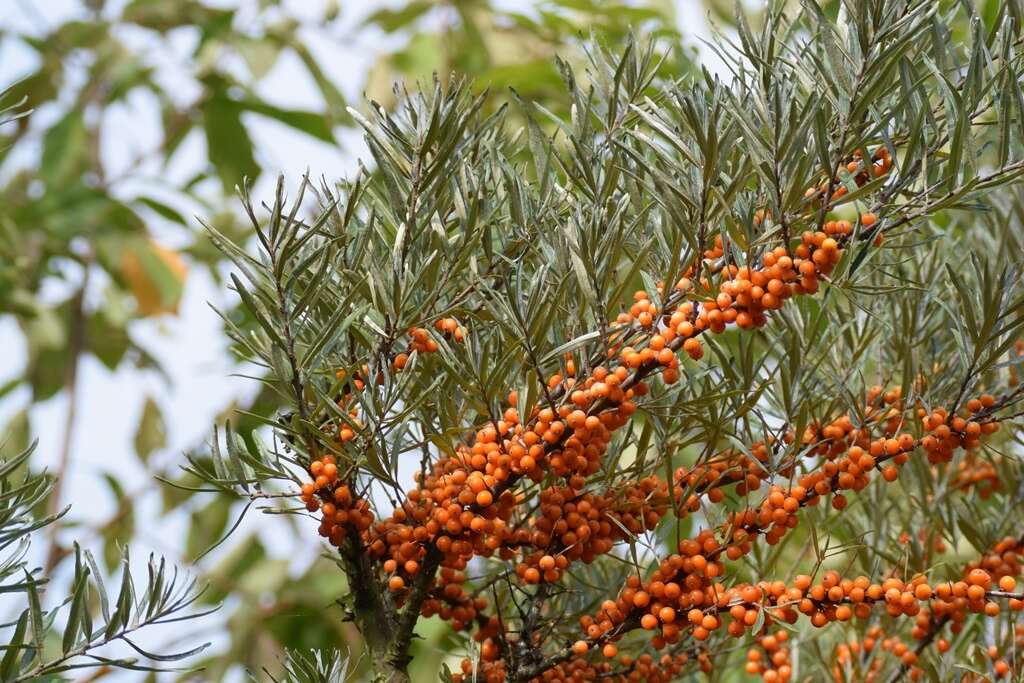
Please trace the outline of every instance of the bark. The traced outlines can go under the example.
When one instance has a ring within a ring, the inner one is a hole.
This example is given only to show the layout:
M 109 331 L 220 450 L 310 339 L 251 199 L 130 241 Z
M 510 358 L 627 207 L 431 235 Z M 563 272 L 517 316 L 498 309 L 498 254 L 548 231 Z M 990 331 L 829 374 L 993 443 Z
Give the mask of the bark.
M 356 531 L 350 530 L 348 541 L 338 549 L 349 583 L 349 589 L 353 600 L 351 617 L 362 636 L 368 651 L 373 683 L 409 683 L 410 679 L 407 672 L 409 658 L 406 651 L 396 652 L 395 645 L 399 638 L 399 624 L 398 615 L 393 603 L 386 595 L 377 580 L 369 556 Z

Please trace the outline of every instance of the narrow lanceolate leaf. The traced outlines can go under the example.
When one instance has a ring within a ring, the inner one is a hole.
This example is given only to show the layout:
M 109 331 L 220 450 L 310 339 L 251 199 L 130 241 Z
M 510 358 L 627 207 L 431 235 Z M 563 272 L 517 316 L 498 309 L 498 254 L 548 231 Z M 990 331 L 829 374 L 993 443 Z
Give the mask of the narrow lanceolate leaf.
M 45 616 L 41 606 L 39 592 L 34 579 L 26 570 L 24 573 L 27 586 L 27 593 L 29 600 L 29 614 L 32 633 L 30 644 L 34 648 L 32 658 L 28 660 L 28 664 L 35 662 L 41 651 L 44 643 L 45 629 Z
M 89 587 L 88 578 L 90 573 L 88 568 L 83 568 L 76 578 L 73 588 L 71 605 L 68 612 L 68 618 L 62 637 L 62 650 L 65 655 L 73 650 L 79 643 L 80 638 L 87 637 L 84 628 L 86 617 L 86 612 L 89 608 L 87 603 Z
M 12 680 L 20 670 L 20 660 L 24 654 L 25 650 L 32 647 L 24 641 L 30 618 L 30 610 L 25 610 L 20 615 L 11 634 L 3 658 L 0 662 L 0 676 L 5 680 Z
M 112 616 L 108 621 L 104 634 L 105 639 L 111 639 L 115 634 L 129 625 L 132 621 L 135 602 L 134 587 L 129 564 L 129 558 L 127 551 L 122 561 L 123 568 L 121 578 L 121 585 L 114 612 Z

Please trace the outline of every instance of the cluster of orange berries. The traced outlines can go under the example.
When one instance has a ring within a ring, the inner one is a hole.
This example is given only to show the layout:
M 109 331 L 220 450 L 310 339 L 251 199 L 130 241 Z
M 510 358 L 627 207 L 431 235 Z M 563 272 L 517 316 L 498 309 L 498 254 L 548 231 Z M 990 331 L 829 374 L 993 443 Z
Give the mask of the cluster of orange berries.
M 791 251 L 789 245 L 782 245 L 763 254 L 760 268 L 730 264 L 720 267 L 721 280 L 715 296 L 666 306 L 660 310 L 644 290 L 636 292 L 631 309 L 618 315 L 617 322 L 627 325 L 635 323 L 648 332 L 643 349 L 625 345 L 617 351 L 623 366 L 634 369 L 655 365 L 662 367 L 662 380 L 670 385 L 678 380 L 678 359 L 674 352 L 680 348 L 696 361 L 703 356 L 703 348 L 698 338 L 705 330 L 720 334 L 733 324 L 742 329 L 761 327 L 767 323 L 766 311 L 779 309 L 790 296 L 816 293 L 821 278 L 831 273 L 842 255 L 841 242 L 846 236 L 838 231 L 835 238 L 824 232 L 804 232 L 799 245 Z M 675 285 L 676 296 L 693 295 L 696 289 L 690 278 L 696 274 L 692 266 Z M 702 254 L 706 260 L 720 259 L 725 253 L 721 236 L 716 236 L 712 247 Z M 708 278 L 702 276 L 699 283 L 704 290 L 712 288 Z M 664 296 L 664 283 L 658 285 L 658 293 Z
M 929 605 L 933 614 L 949 614 L 965 609 L 993 616 L 1000 612 L 999 604 L 988 598 L 995 587 L 1004 592 L 1012 591 L 1017 582 L 1006 574 L 996 584 L 987 571 L 976 568 L 967 573 L 967 581 L 930 585 L 922 574 L 907 582 L 893 577 L 876 584 L 866 577 L 843 578 L 835 571 L 828 571 L 817 584 L 809 575 L 798 575 L 790 587 L 780 581 L 737 585 L 730 587 L 708 581 L 721 574 L 721 565 L 706 558 L 714 556 L 717 546 L 712 537 L 704 535 L 703 555 L 696 551 L 697 540 L 683 542 L 680 547 L 684 554 L 671 556 L 645 585 L 632 577 L 617 601 L 605 601 L 599 619 L 584 617 L 581 622 L 591 640 L 622 632 L 618 626 L 641 614 L 638 624 L 644 629 L 659 632 L 651 642 L 656 649 L 678 641 L 684 628 L 697 641 L 705 640 L 729 618 L 727 632 L 734 637 L 741 637 L 758 622 L 762 610 L 771 610 L 763 618 L 766 625 L 778 620 L 793 624 L 801 613 L 807 615 L 815 627 L 870 616 L 873 604 L 883 605 L 889 616 L 917 616 Z M 783 667 L 788 664 L 788 653 L 772 655 L 770 668 L 759 653 L 750 656 L 766 681 L 787 681 L 791 670 Z M 772 654 L 777 650 L 778 638 L 766 641 L 762 636 L 758 645 Z M 902 659 L 909 666 L 916 662 L 916 654 L 911 652 Z M 1022 608 L 1019 600 L 1010 599 L 1011 609 L 1018 610 Z M 680 576 L 685 576 L 682 584 L 675 582 Z
M 884 657 L 878 655 L 878 651 L 899 659 L 902 665 L 908 667 L 908 673 L 912 681 L 918 681 L 924 673 L 916 664 L 919 655 L 897 636 L 886 636 L 882 628 L 876 624 L 867 630 L 863 640 L 852 640 L 848 643 L 840 644 L 836 649 L 835 665 L 832 670 L 834 680 L 838 683 L 861 681 L 865 683 L 873 683 L 879 680 L 886 662 Z
M 990 599 L 986 600 L 989 591 L 998 590 L 1004 593 L 1012 593 L 1017 585 L 1016 577 L 1020 576 L 1024 570 L 1024 539 L 1007 537 L 999 541 L 986 555 L 966 565 L 961 581 L 941 583 L 935 586 L 935 601 L 918 615 L 912 634 L 915 639 L 923 639 L 948 622 L 952 622 L 951 631 L 956 634 L 961 631 L 968 612 L 986 614 L 993 617 L 1000 613 L 1000 603 Z M 1024 600 L 1012 596 L 1007 603 L 1009 610 L 1015 612 L 1024 611 Z M 943 646 L 941 639 L 938 643 L 941 651 Z
M 435 329 L 446 337 L 460 343 L 465 339 L 465 331 L 455 318 L 442 318 L 435 322 Z
M 498 479 L 493 472 L 487 474 L 466 467 L 462 459 L 473 457 L 470 447 L 461 447 L 455 457 L 440 459 L 388 519 L 380 521 L 371 528 L 366 541 L 371 556 L 395 560 L 385 568 L 397 573 L 392 579 L 412 578 L 432 546 L 444 556 L 442 566 L 462 571 L 474 555 L 490 557 L 512 537 L 512 531 L 507 522 L 511 516 L 516 497 L 509 491 L 495 496 Z M 392 591 L 399 592 L 405 588 L 405 581 L 391 580 Z M 461 572 L 440 578 L 449 582 L 461 577 Z
M 465 574 L 447 567 L 442 567 L 439 572 L 441 580 L 432 587 L 422 605 L 421 614 L 425 617 L 438 616 L 443 620 L 449 622 L 454 630 L 464 630 L 475 622 L 479 627 L 473 636 L 479 641 L 483 641 L 499 630 L 500 626 L 497 617 L 483 618 L 483 611 L 488 605 L 487 599 L 481 596 L 472 596 L 463 586 L 466 579 Z M 404 588 L 404 581 L 401 576 L 395 575 L 389 580 L 395 583 L 403 581 L 398 590 Z M 404 567 L 408 575 L 411 569 L 418 574 L 419 567 Z M 384 570 L 388 571 L 389 567 L 385 566 Z
M 709 502 L 716 503 L 724 499 L 722 487 L 737 482 L 736 493 L 741 495 L 758 490 L 773 473 L 768 465 L 772 451 L 778 446 L 791 444 L 796 440 L 793 431 L 785 431 L 778 440 L 773 437 L 751 443 L 748 454 L 740 451 L 727 450 L 712 459 L 689 468 L 681 467 L 675 471 L 676 499 L 680 501 L 680 516 L 700 508 L 699 494 L 707 495 Z M 904 420 L 899 388 L 884 392 L 881 386 L 874 386 L 867 391 L 867 402 L 862 411 L 864 422 L 860 428 L 855 427 L 849 413 L 823 424 L 814 422 L 806 427 L 801 439 L 801 449 L 807 458 L 820 457 L 832 461 L 846 453 L 852 444 L 859 441 L 870 444 L 864 437 L 870 435 L 871 425 L 882 422 L 884 433 L 889 436 L 895 435 Z M 789 478 L 794 474 L 796 461 L 776 463 L 773 474 L 782 478 Z
M 717 503 L 724 499 L 723 486 L 737 484 L 736 491 L 739 496 L 757 490 L 774 474 L 768 465 L 772 451 L 780 444 L 790 445 L 796 440 L 792 431 L 785 431 L 779 440 L 773 437 L 751 443 L 748 454 L 742 451 L 726 450 L 713 458 L 689 468 L 684 466 L 677 468 L 674 477 L 676 499 L 679 503 L 678 516 L 700 509 L 700 495 L 706 495 L 710 502 Z M 801 442 L 802 450 L 808 458 L 819 456 L 829 460 L 834 460 L 847 452 L 851 444 L 870 434 L 870 425 L 882 421 L 884 432 L 887 436 L 895 435 L 903 421 L 899 387 L 884 393 L 882 387 L 876 386 L 868 390 L 867 403 L 863 409 L 864 423 L 859 429 L 855 427 L 848 413 L 825 424 L 813 423 L 805 428 Z M 778 477 L 790 478 L 795 470 L 796 461 L 776 463 L 774 473 Z
M 1004 657 L 997 645 L 991 645 L 987 648 L 985 653 L 991 662 L 992 671 L 996 679 L 1007 678 L 1013 671 L 1015 681 L 1020 680 L 1024 670 L 1024 660 L 1018 654 L 1024 646 L 1024 625 L 1015 623 L 1012 638 L 1008 647 L 1010 658 Z M 988 680 L 987 676 L 973 673 L 967 673 L 962 680 L 966 683 L 981 683 Z M 949 650 L 950 644 L 945 641 L 945 651 Z
M 678 642 L 685 629 L 689 629 L 695 639 L 704 640 L 720 623 L 714 614 L 704 614 L 704 608 L 712 606 L 719 600 L 711 581 L 725 572 L 721 561 L 715 559 L 720 553 L 721 547 L 710 530 L 704 530 L 695 538 L 682 541 L 679 545 L 679 553 L 667 557 L 645 582 L 632 574 L 616 600 L 605 600 L 597 616 L 584 615 L 580 620 L 581 627 L 590 639 L 613 637 L 621 631 L 624 624 L 633 625 L 656 632 L 651 642 L 657 650 Z
M 768 465 L 774 440 L 770 438 L 767 442 L 759 441 L 750 445 L 750 455 L 738 450 L 727 450 L 708 460 L 690 467 L 681 466 L 674 472 L 675 497 L 678 502 L 677 514 L 681 517 L 700 508 L 700 495 L 706 495 L 710 502 L 717 503 L 723 501 L 725 495 L 723 487 L 730 484 L 736 484 L 736 493 L 741 495 L 758 490 L 764 481 L 770 477 L 772 472 Z M 777 473 L 785 478 L 791 472 L 791 467 L 784 466 Z M 792 441 L 792 435 L 787 433 L 786 438 Z
M 843 197 L 847 192 L 847 188 L 843 184 L 841 176 L 844 172 L 852 176 L 857 187 L 861 187 L 872 180 L 886 175 L 892 169 L 892 162 L 889 150 L 884 146 L 880 146 L 872 154 L 870 162 L 866 162 L 859 151 L 854 151 L 852 160 L 836 168 L 836 176 L 831 182 L 833 189 L 831 197 L 834 200 Z M 817 186 L 808 188 L 805 193 L 806 198 L 823 199 L 829 188 L 830 181 L 824 180 Z
M 436 340 L 431 337 L 427 329 L 423 328 L 415 327 L 410 330 L 410 340 L 408 350 L 397 353 L 392 362 L 392 369 L 399 371 L 405 368 L 409 361 L 410 353 L 414 351 L 420 354 L 434 353 L 438 351 L 439 347 Z
M 332 545 L 339 546 L 344 542 L 347 527 L 363 533 L 373 524 L 374 515 L 367 501 L 354 495 L 350 487 L 342 482 L 334 456 L 326 455 L 311 463 L 309 470 L 314 480 L 301 486 L 300 498 L 310 512 L 321 511 L 321 521 L 318 531 L 321 536 L 328 539 Z
M 756 637 L 754 646 L 748 650 L 746 669 L 748 673 L 761 675 L 762 679 L 766 683 L 786 683 L 792 678 L 792 663 L 790 651 L 785 645 L 789 638 L 789 632 L 780 628 L 774 634 L 766 633 Z
M 1001 476 L 993 463 L 975 453 L 970 453 L 958 463 L 957 470 L 953 476 L 952 484 L 963 492 L 974 490 L 982 500 L 988 499 L 992 494 L 1001 488 Z
M 727 630 L 736 638 L 757 621 L 758 601 L 766 600 L 779 609 L 776 618 L 795 622 L 798 610 L 808 615 L 815 626 L 869 614 L 871 604 L 884 599 L 888 613 L 914 615 L 921 611 L 920 600 L 931 599 L 931 590 L 920 576 L 908 588 L 895 578 L 874 585 L 864 577 L 846 581 L 829 572 L 822 584 L 812 588 L 809 577 L 800 577 L 791 589 L 781 582 L 727 589 L 713 581 L 725 571 L 720 555 L 735 561 L 750 551 L 753 538 L 762 534 L 771 545 L 797 524 L 796 514 L 802 506 L 815 504 L 826 494 L 867 486 L 869 473 L 887 459 L 900 466 L 919 443 L 910 433 L 897 433 L 900 393 L 875 387 L 869 393 L 869 402 L 882 401 L 873 414 L 890 434 L 873 440 L 870 429 L 855 429 L 850 420 L 841 418 L 804 434 L 804 441 L 812 444 L 824 439 L 815 449 L 826 457 L 821 467 L 799 478 L 793 487 L 772 486 L 760 507 L 736 512 L 722 531 L 731 543 L 721 547 L 712 531 L 703 531 L 697 538 L 681 542 L 678 553 L 664 560 L 646 584 L 632 576 L 617 601 L 606 601 L 597 617 L 585 616 L 580 624 L 591 639 L 622 632 L 621 625 L 633 620 L 645 629 L 657 632 L 652 641 L 656 649 L 679 640 L 682 624 L 696 640 L 703 640 L 722 623 L 719 613 L 727 608 L 733 619 Z M 963 445 L 971 443 L 965 427 L 949 435 Z M 883 468 L 883 477 L 891 481 L 897 477 L 895 466 Z M 841 493 L 832 498 L 833 506 L 841 510 L 847 502 Z M 981 407 L 994 407 L 995 401 L 988 396 Z M 697 484 L 707 475 L 700 473 Z
M 408 350 L 396 354 L 392 362 L 392 368 L 396 370 L 403 370 L 407 365 L 412 351 L 422 354 L 438 352 L 439 347 L 437 342 L 425 328 L 415 327 L 409 331 L 410 339 Z M 466 331 L 454 318 L 442 318 L 435 322 L 434 328 L 447 339 L 460 343 L 465 340 Z
M 908 461 L 910 453 L 919 445 L 926 449 L 930 462 L 945 462 L 951 459 L 954 448 L 973 449 L 980 445 L 980 436 L 994 433 L 999 427 L 998 421 L 986 416 L 977 421 L 949 416 L 945 410 L 938 409 L 931 413 L 920 409 L 918 413 L 928 434 L 919 441 L 909 432 L 896 433 L 888 431 L 897 425 L 899 392 L 888 392 L 883 399 L 893 406 L 880 415 L 889 415 L 885 428 L 888 435 L 873 439 L 869 429 L 854 429 L 850 420 L 841 418 L 822 430 L 821 435 L 834 443 L 830 447 L 822 443 L 817 450 L 829 458 L 818 468 L 800 477 L 796 485 L 785 489 L 774 485 L 758 511 L 749 509 L 733 514 L 733 532 L 764 533 L 768 544 L 775 544 L 797 523 L 795 514 L 803 505 L 815 505 L 823 495 L 834 494 L 830 502 L 835 509 L 844 509 L 848 503 L 843 490 L 861 491 L 869 483 L 871 473 L 878 468 L 886 482 L 898 479 L 898 467 Z M 968 410 L 975 414 L 996 405 L 995 398 L 987 394 L 968 402 Z M 891 464 L 882 466 L 888 460 Z
M 622 364 L 612 369 L 599 366 L 577 381 L 571 356 L 565 364 L 565 376 L 558 372 L 548 380 L 548 389 L 569 399 L 560 405 L 534 408 L 528 422 L 521 422 L 514 392 L 502 419 L 478 430 L 471 442 L 458 446 L 455 455 L 438 460 L 391 517 L 372 526 L 364 540 L 372 555 L 387 562 L 388 584 L 395 593 L 403 593 L 433 545 L 441 555 L 440 565 L 460 572 L 475 555 L 510 557 L 510 547 L 524 545 L 521 535 L 510 530 L 508 522 L 519 498 L 511 490 L 521 476 L 539 482 L 547 471 L 567 480 L 567 491 L 552 490 L 548 495 L 574 503 L 589 476 L 598 471 L 612 433 L 625 424 L 636 408 L 633 399 L 648 392 L 638 374 L 661 365 L 669 382 L 678 365 L 674 351 L 680 347 L 696 359 L 702 352 L 696 336 L 703 330 L 722 331 L 729 322 L 743 327 L 764 323 L 764 310 L 780 306 L 783 299 L 793 294 L 816 291 L 818 275 L 828 273 L 840 256 L 837 242 L 823 233 L 807 233 L 791 258 L 785 246 L 765 254 L 762 269 L 728 267 L 718 297 L 700 303 L 684 302 L 670 315 L 660 314 L 644 292 L 638 292 L 629 317 L 652 332 L 644 349 L 622 348 L 618 354 Z M 532 521 L 532 547 L 517 570 L 525 581 L 556 580 L 569 561 L 577 557 L 587 559 L 608 551 L 621 532 L 599 518 L 604 505 L 592 500 L 584 502 L 585 515 L 571 509 L 553 519 L 549 511 Z M 616 518 L 628 529 L 649 530 L 665 514 L 664 505 L 629 501 L 628 491 Z M 422 327 L 411 330 L 412 351 L 436 352 L 438 343 Z M 454 319 L 442 319 L 434 327 L 457 341 L 465 334 Z M 719 257 L 723 251 L 720 237 L 705 257 Z M 394 365 L 401 368 L 408 359 L 398 356 Z
M 574 365 L 566 363 L 567 379 L 559 373 L 552 377 L 548 387 L 569 394 L 570 401 L 556 408 L 534 408 L 527 425 L 520 420 L 515 391 L 510 394 L 503 418 L 476 431 L 473 440 L 457 446 L 455 454 L 437 460 L 423 478 L 417 474 L 417 485 L 389 519 L 376 523 L 363 539 L 372 557 L 394 561 L 386 566 L 392 575 L 388 583 L 399 599 L 414 575 L 429 553 L 439 553 L 438 566 L 458 570 L 452 576 L 440 575 L 430 587 L 431 592 L 450 591 L 472 557 L 498 554 L 505 560 L 514 556 L 513 548 L 537 540 L 507 524 L 523 497 L 511 489 L 522 476 L 538 481 L 548 472 L 565 477 L 569 486 L 562 492 L 563 502 L 576 499 L 588 476 L 598 470 L 612 431 L 625 424 L 636 407 L 630 399 L 646 392 L 646 385 L 625 386 L 628 370 L 596 368 L 586 380 L 576 383 Z M 587 557 L 610 549 L 608 521 L 592 519 L 591 510 L 605 507 L 594 498 L 584 505 L 587 523 L 568 528 L 568 519 L 542 523 L 531 532 L 550 535 L 558 524 L 560 534 L 572 541 L 572 534 L 592 539 L 588 546 L 566 552 L 567 544 L 554 555 L 536 557 L 537 567 L 524 567 L 524 575 L 534 579 L 534 571 L 559 572 L 574 556 Z M 456 620 L 467 627 L 472 620 L 461 618 Z
M 595 368 L 587 379 L 579 381 L 572 377 L 565 379 L 558 375 L 553 378 L 558 380 L 555 386 L 565 386 L 569 393 L 569 402 L 556 407 L 534 408 L 529 427 L 517 428 L 499 448 L 508 457 L 511 470 L 517 475 L 522 475 L 539 482 L 547 471 L 567 479 L 571 487 L 582 489 L 587 477 L 597 472 L 612 433 L 625 424 L 636 409 L 633 397 L 647 393 L 647 387 L 642 381 L 631 387 L 626 384 L 630 374 L 626 368 L 620 367 L 612 371 L 602 366 Z M 506 421 L 514 410 L 516 395 L 510 395 L 509 401 L 511 408 L 505 412 Z
M 618 656 L 618 667 L 611 661 L 606 661 L 594 663 L 580 657 L 559 664 L 534 679 L 531 683 L 572 683 L 585 681 L 606 680 L 612 683 L 668 683 L 674 680 L 683 670 L 690 658 L 686 653 L 675 655 L 665 654 L 656 659 L 652 655 L 645 653 L 635 658 L 626 654 Z
M 587 558 L 610 549 L 613 530 L 600 513 L 608 505 L 594 495 L 566 505 L 566 501 L 575 500 L 588 475 L 597 470 L 612 430 L 624 424 L 634 408 L 629 401 L 641 387 L 621 389 L 622 374 L 598 370 L 573 393 L 573 405 L 534 409 L 529 427 L 522 425 L 516 408 L 517 398 L 513 392 L 502 420 L 478 430 L 471 444 L 459 445 L 454 456 L 439 459 L 427 473 L 390 518 L 372 526 L 365 542 L 372 556 L 386 559 L 385 571 L 392 574 L 389 585 L 395 593 L 402 593 L 432 547 L 441 555 L 442 572 L 432 590 L 456 593 L 465 577 L 460 570 L 446 575 L 444 569 L 464 570 L 471 557 L 498 554 L 506 560 L 513 556 L 512 548 L 521 545 L 550 545 L 553 532 L 562 537 L 562 549 L 553 556 L 541 553 L 534 558 L 536 566 L 520 565 L 524 578 L 539 580 L 543 574 L 558 577 L 570 559 Z M 522 475 L 539 480 L 547 469 L 568 478 L 570 487 L 548 489 L 541 495 L 552 502 L 529 530 L 513 530 L 508 523 L 521 498 L 510 489 Z M 581 394 L 589 401 L 605 401 L 609 407 L 598 416 L 588 415 L 575 406 L 582 405 Z M 459 625 L 468 626 L 473 620 L 452 610 Z M 570 389 L 575 385 L 571 377 L 564 383 Z M 558 519 L 552 519 L 550 510 L 558 511 Z M 432 609 L 432 613 L 444 615 L 443 609 Z
M 762 588 L 768 603 L 780 607 L 794 604 L 798 611 L 810 617 L 812 625 L 820 627 L 834 621 L 849 621 L 852 617 L 865 618 L 871 613 L 872 604 L 884 604 L 888 616 L 916 616 L 922 613 L 923 607 L 931 606 L 933 613 L 950 611 L 944 605 L 952 605 L 952 609 L 973 605 L 990 616 L 999 614 L 999 604 L 985 599 L 994 585 L 991 576 L 983 570 L 975 569 L 968 574 L 966 581 L 930 585 L 924 575 L 919 575 L 907 582 L 895 577 L 888 578 L 879 583 L 873 583 L 867 577 L 843 578 L 835 571 L 828 571 L 816 585 L 810 576 L 800 575 L 794 580 L 793 585 L 780 591 L 773 583 L 768 590 Z M 1000 590 L 1012 590 L 1015 583 L 1011 576 L 1001 579 Z M 962 606 L 958 600 L 963 597 L 968 599 Z
M 536 549 L 524 555 L 523 560 L 516 568 L 517 575 L 527 584 L 558 581 L 570 562 L 580 560 L 588 563 L 611 550 L 615 542 L 654 529 L 671 507 L 666 483 L 651 475 L 608 496 L 589 492 L 579 495 L 570 487 L 553 487 L 541 490 L 539 512 L 530 522 L 531 530 L 523 530 L 516 540 L 523 546 L 531 545 Z
M 991 395 L 985 394 L 977 398 L 973 398 L 966 402 L 967 413 L 963 415 L 950 415 L 946 410 L 939 408 L 930 413 L 922 408 L 918 410 L 918 416 L 927 435 L 922 438 L 921 445 L 928 454 L 928 458 L 931 463 L 949 462 L 955 450 L 960 447 L 968 451 L 979 448 L 981 435 L 989 435 L 999 430 L 999 422 L 985 418 L 985 411 L 996 406 L 996 399 Z

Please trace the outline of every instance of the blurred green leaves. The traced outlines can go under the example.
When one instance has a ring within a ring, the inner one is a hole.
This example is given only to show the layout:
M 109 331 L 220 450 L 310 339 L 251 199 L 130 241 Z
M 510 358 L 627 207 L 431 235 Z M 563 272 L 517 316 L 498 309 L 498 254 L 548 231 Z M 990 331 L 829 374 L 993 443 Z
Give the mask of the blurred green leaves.
M 134 444 L 136 452 L 145 462 L 153 452 L 164 447 L 167 443 L 165 422 L 158 404 L 152 397 L 147 396 L 134 438 Z
M 88 146 L 89 142 L 89 133 L 85 125 L 83 113 L 79 110 L 71 110 L 45 134 L 38 176 L 52 188 L 58 188 L 73 180 L 88 169 L 90 163 Z
M 233 188 L 243 186 L 245 178 L 254 179 L 259 175 L 259 168 L 254 157 L 252 141 L 241 120 L 243 107 L 223 92 L 215 90 L 212 96 L 203 103 L 204 126 L 210 163 L 214 166 L 225 189 L 229 191 Z

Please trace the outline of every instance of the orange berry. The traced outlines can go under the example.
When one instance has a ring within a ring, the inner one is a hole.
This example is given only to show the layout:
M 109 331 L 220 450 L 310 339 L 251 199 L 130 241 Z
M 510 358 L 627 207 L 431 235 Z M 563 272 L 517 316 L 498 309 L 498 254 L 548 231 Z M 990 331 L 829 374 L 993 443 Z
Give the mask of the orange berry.
M 698 360 L 704 355 L 700 340 L 690 337 L 683 344 L 683 349 L 693 360 Z
M 979 586 L 987 590 L 991 584 L 991 577 L 989 573 L 981 569 L 974 569 L 967 575 L 967 582 L 971 585 Z

